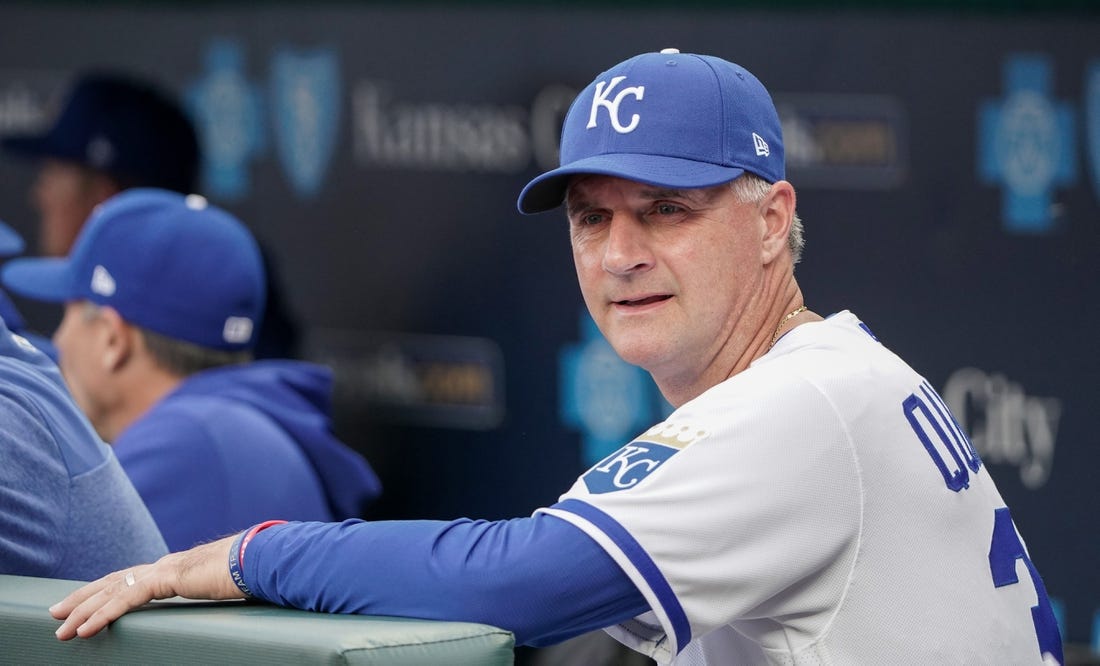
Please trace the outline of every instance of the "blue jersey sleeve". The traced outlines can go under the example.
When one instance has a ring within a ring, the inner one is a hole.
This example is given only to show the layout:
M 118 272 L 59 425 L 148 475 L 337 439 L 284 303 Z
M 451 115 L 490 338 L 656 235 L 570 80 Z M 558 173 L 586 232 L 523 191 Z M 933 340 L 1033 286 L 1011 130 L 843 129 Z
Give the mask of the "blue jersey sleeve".
M 243 563 L 244 580 L 256 597 L 281 605 L 327 612 L 398 616 L 484 623 L 514 632 L 518 644 L 547 645 L 625 620 L 648 610 L 648 604 L 620 567 L 590 537 L 566 522 L 550 515 L 539 515 L 502 521 L 346 521 L 342 523 L 289 523 L 260 531 L 247 547 Z

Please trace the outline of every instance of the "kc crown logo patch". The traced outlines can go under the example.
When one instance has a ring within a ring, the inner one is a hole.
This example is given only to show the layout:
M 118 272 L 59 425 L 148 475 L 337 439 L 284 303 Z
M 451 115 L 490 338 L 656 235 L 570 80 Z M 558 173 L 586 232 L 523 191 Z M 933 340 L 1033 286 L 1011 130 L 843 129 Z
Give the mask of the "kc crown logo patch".
M 685 424 L 667 421 L 651 428 L 636 439 L 598 463 L 582 477 L 590 493 L 600 494 L 630 489 L 637 485 L 683 448 L 708 436 L 708 432 Z

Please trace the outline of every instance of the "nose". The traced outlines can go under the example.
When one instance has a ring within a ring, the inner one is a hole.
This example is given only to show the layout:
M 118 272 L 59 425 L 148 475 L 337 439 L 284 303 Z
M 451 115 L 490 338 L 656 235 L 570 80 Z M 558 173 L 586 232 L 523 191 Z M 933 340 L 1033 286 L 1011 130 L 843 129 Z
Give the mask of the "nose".
M 650 240 L 643 222 L 634 218 L 618 215 L 610 222 L 603 260 L 603 269 L 609 273 L 617 275 L 626 275 L 643 271 L 653 266 L 654 258 L 650 248 Z

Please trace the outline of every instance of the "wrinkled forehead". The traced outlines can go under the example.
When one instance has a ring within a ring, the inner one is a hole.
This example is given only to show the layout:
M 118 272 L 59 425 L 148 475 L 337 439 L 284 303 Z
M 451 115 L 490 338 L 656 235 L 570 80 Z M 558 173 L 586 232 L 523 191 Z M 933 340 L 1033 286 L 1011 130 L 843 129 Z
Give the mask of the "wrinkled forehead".
M 613 188 L 644 200 L 656 200 L 672 198 L 706 202 L 714 201 L 730 188 L 728 183 L 702 188 L 678 188 L 658 185 L 601 174 L 582 174 L 572 177 L 566 187 L 565 202 L 567 210 L 583 204 L 598 196 L 602 189 Z

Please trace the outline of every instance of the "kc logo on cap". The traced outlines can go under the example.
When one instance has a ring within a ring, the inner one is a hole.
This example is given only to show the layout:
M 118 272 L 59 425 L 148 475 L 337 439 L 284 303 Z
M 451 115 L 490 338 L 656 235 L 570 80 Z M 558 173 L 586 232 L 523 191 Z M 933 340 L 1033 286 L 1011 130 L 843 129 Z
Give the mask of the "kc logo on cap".
M 613 100 L 608 101 L 607 97 L 612 93 L 618 84 L 625 80 L 626 76 L 615 76 L 609 83 L 602 81 L 597 83 L 594 94 L 587 129 L 597 128 L 597 117 L 599 109 L 604 106 L 607 110 L 613 129 L 617 132 L 623 134 L 631 132 L 637 127 L 640 120 L 640 114 L 633 114 L 628 125 L 623 125 L 619 117 L 619 107 L 625 97 L 632 94 L 638 102 L 644 99 L 645 86 L 637 86 L 625 87 L 617 93 Z

